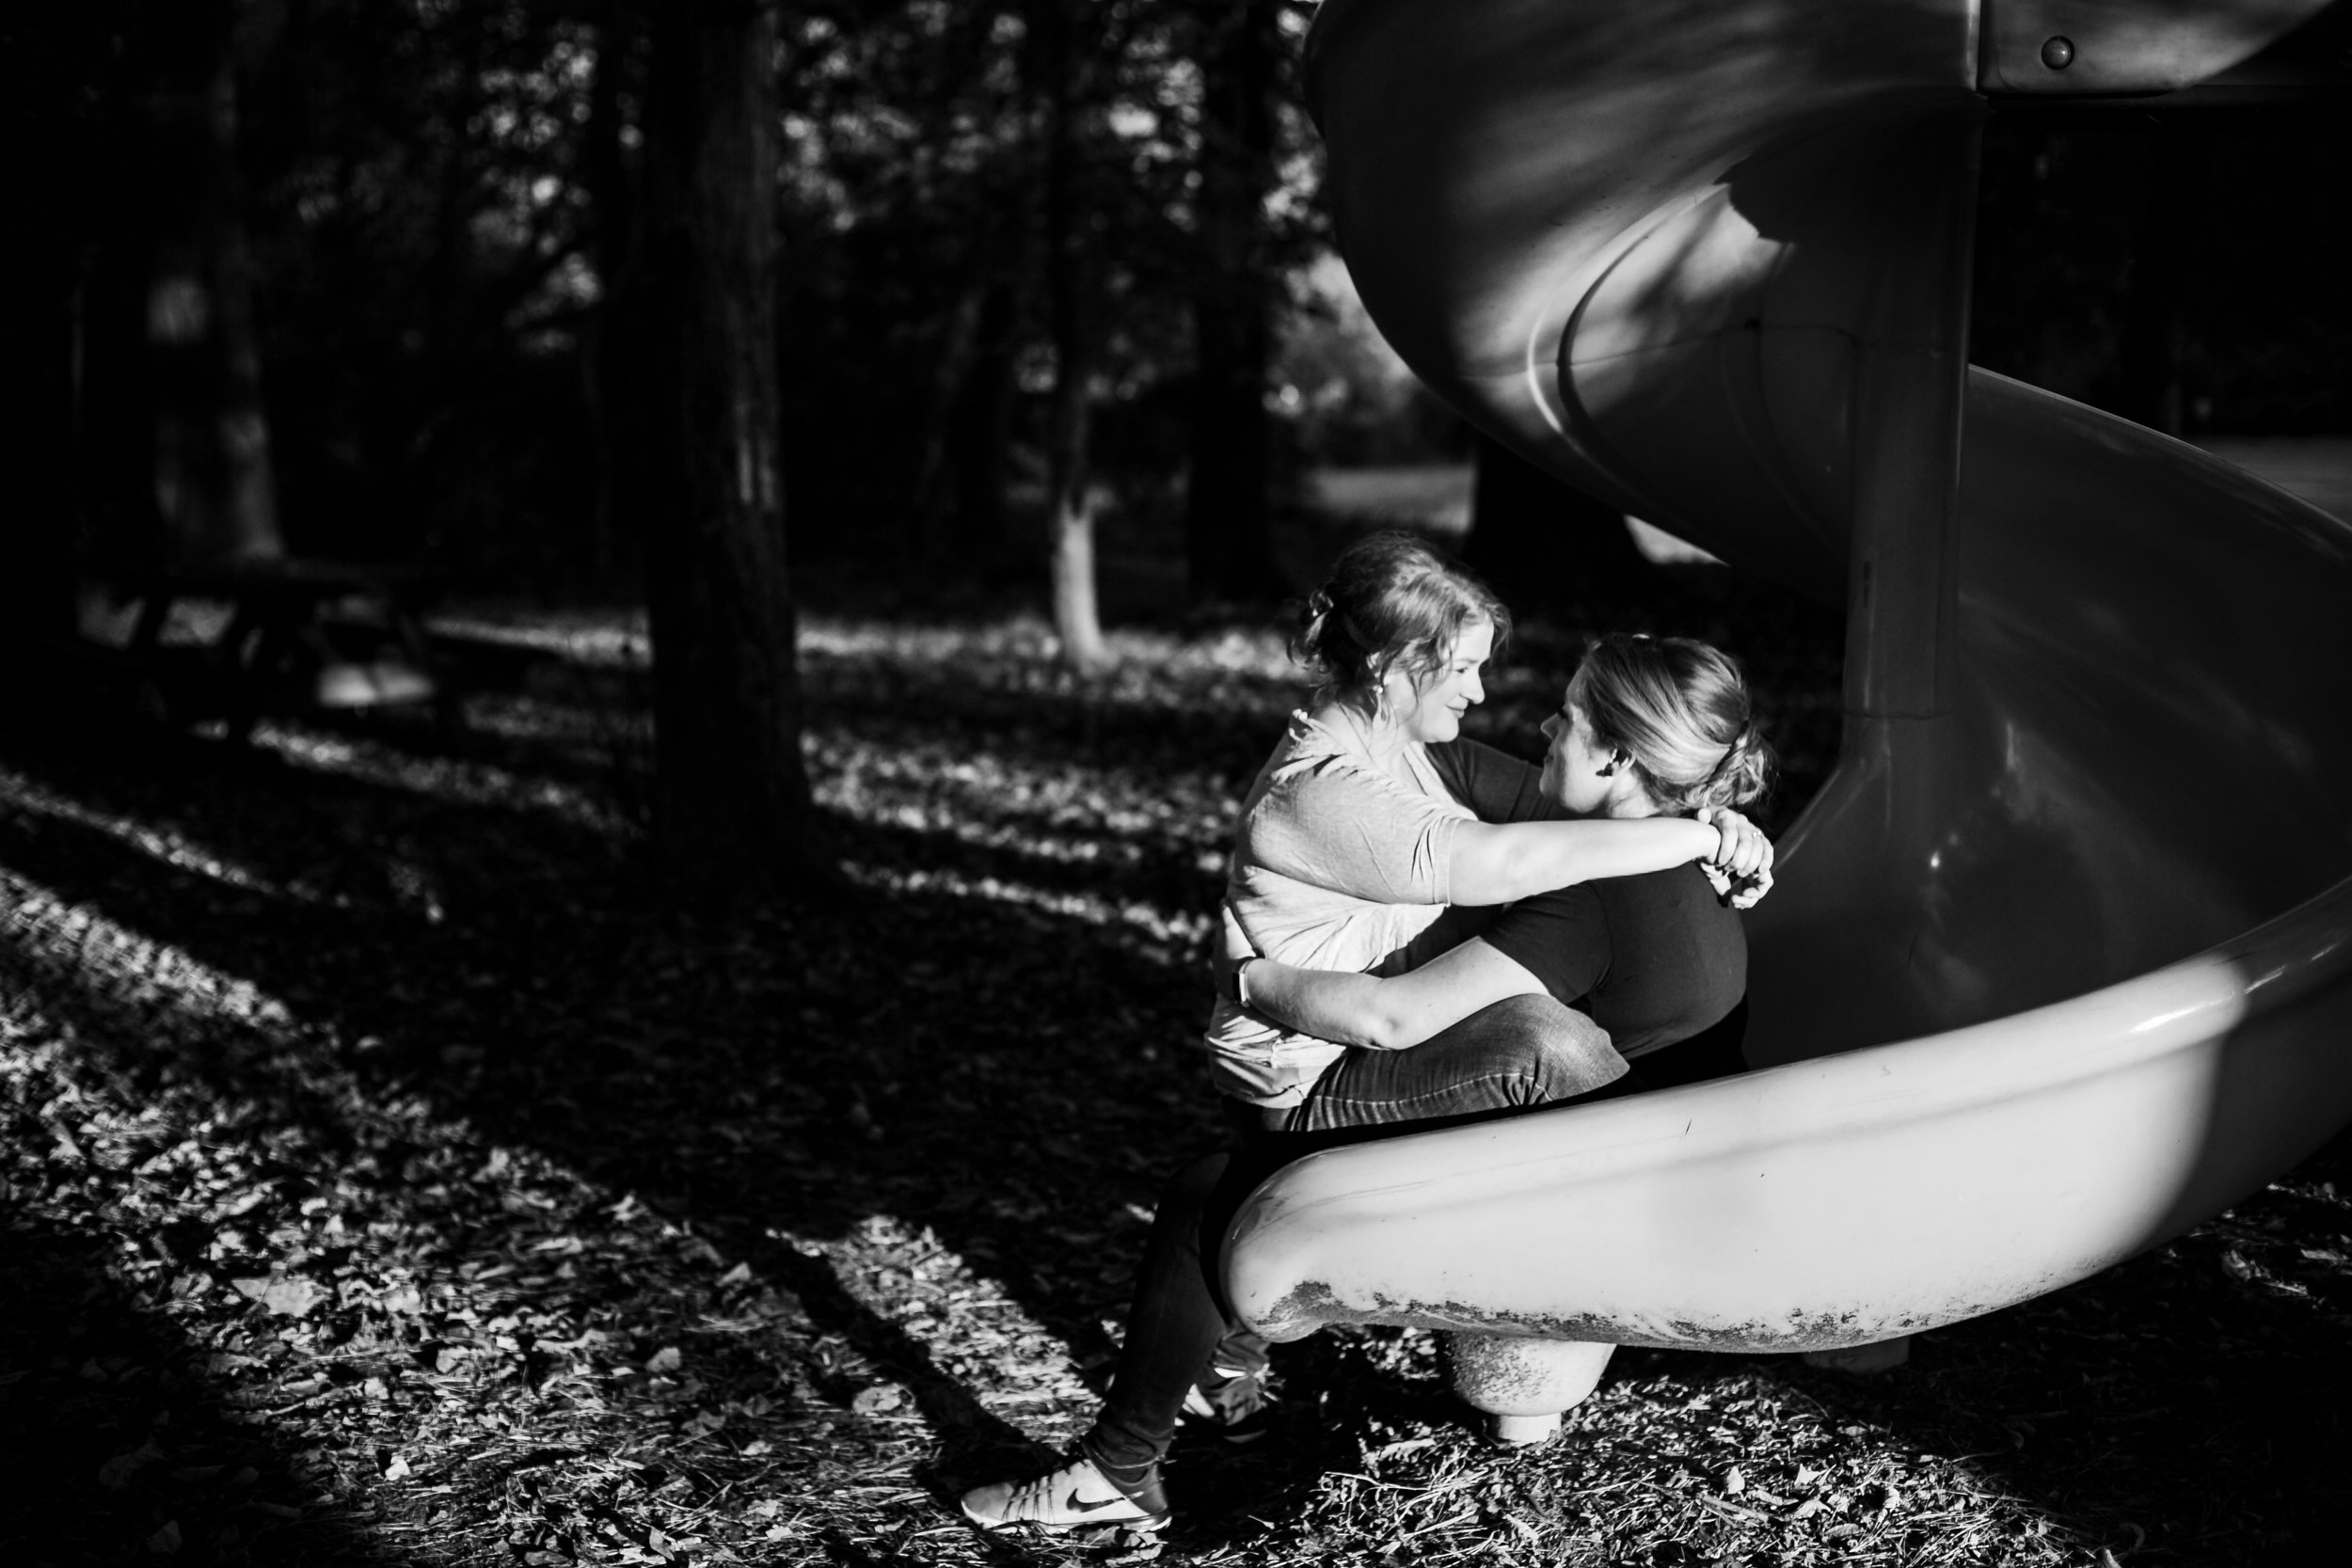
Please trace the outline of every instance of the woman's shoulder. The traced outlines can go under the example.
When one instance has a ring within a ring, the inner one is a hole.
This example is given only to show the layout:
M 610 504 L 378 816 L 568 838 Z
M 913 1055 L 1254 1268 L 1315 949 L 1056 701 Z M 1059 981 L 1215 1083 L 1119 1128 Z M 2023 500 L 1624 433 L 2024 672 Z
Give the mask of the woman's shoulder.
M 1467 820 L 1475 815 L 1456 798 L 1417 743 L 1402 749 L 1385 767 L 1346 735 L 1327 729 L 1310 737 L 1266 772 L 1265 801 L 1312 802 L 1325 810 L 1386 810 L 1418 820 L 1430 816 Z
M 1359 780 L 1374 786 L 1393 783 L 1374 760 L 1366 738 L 1359 726 L 1341 717 L 1301 709 L 1293 711 L 1283 734 L 1260 778 L 1269 786 L 1295 785 L 1307 779 L 1327 778 Z
M 1287 821 L 1305 809 L 1323 806 L 1335 791 L 1345 795 L 1369 786 L 1370 761 L 1346 748 L 1343 736 L 1302 708 L 1293 712 L 1281 736 L 1245 795 L 1238 817 L 1238 843 L 1245 849 L 1272 825 Z
M 1318 707 L 1295 708 L 1289 716 L 1280 747 L 1302 756 L 1333 756 L 1370 760 L 1369 737 L 1360 721 L 1345 707 L 1328 705 Z
M 1586 884 L 1614 929 L 1629 931 L 1668 921 L 1686 929 L 1697 928 L 1714 931 L 1726 938 L 1736 938 L 1742 928 L 1740 914 L 1726 904 L 1698 864 L 1692 862 L 1659 871 L 1598 880 Z

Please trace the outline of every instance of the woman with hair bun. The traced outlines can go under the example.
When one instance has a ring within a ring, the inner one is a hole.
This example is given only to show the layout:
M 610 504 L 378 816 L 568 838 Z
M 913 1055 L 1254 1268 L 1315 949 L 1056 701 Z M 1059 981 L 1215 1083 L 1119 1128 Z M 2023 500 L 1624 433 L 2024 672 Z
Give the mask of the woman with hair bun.
M 1749 903 L 1770 884 L 1771 845 L 1730 807 L 1753 796 L 1750 763 L 1730 764 L 1720 746 L 1698 773 L 1688 716 L 1639 680 L 1600 682 L 1655 724 L 1625 719 L 1627 766 L 1603 773 L 1587 746 L 1547 724 L 1553 749 L 1541 770 L 1458 736 L 1462 713 L 1484 697 L 1481 670 L 1508 632 L 1508 613 L 1488 589 L 1407 534 L 1376 534 L 1350 547 L 1308 603 L 1293 650 L 1323 681 L 1310 705 L 1296 714 L 1246 798 L 1229 866 L 1219 999 L 1203 1043 L 1242 1136 L 1238 1149 L 1197 1162 L 1168 1186 L 1156 1210 L 1120 1360 L 1103 1412 L 1064 1465 L 1025 1481 L 976 1487 L 961 1498 L 964 1515 L 987 1528 L 1158 1528 L 1168 1516 L 1158 1466 L 1185 1411 L 1231 1440 L 1254 1435 L 1265 1347 L 1228 1319 L 1215 1275 L 1216 1241 L 1248 1190 L 1285 1161 L 1334 1142 L 1509 1114 L 1613 1089 L 1629 1073 L 1608 1033 L 1531 964 L 1464 957 L 1490 907 L 1519 901 L 1502 922 L 1555 890 L 1661 876 L 1694 884 L 1737 937 L 1737 916 L 1714 903 L 1717 885 Z M 1471 977 L 1406 993 L 1417 963 L 1431 956 Z M 1410 996 L 1410 1030 L 1358 1027 L 1399 996 Z M 1589 797 L 1596 777 L 1621 778 L 1622 811 Z M 1369 988 L 1374 1011 L 1359 1016 L 1353 989 Z M 1712 988 L 1685 1013 L 1712 1008 Z

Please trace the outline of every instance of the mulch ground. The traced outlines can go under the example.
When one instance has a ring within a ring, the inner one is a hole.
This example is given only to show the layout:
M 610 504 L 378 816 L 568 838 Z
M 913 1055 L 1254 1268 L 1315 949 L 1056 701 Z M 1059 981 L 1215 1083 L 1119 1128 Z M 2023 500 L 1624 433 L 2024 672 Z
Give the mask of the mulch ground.
M 1277 1434 L 1251 1449 L 1183 1445 L 1169 1472 L 1181 1516 L 1166 1539 L 984 1540 L 952 1512 L 957 1491 L 1047 1456 L 1084 1428 L 1108 1365 L 1157 1183 L 1216 1133 L 1185 1042 L 1203 1008 L 1198 965 L 1234 805 L 1296 690 L 1270 631 L 1121 632 L 1116 674 L 1073 681 L 1034 623 L 817 618 L 803 640 L 812 769 L 854 893 L 831 904 L 702 926 L 659 914 L 643 893 L 643 650 L 617 618 L 505 617 L 472 629 L 521 650 L 514 687 L 476 696 L 461 734 L 406 722 L 264 726 L 250 748 L 135 729 L 0 743 L 0 1563 L 2307 1563 L 2332 1556 L 2347 1509 L 2352 1148 L 2342 1139 L 2223 1217 L 2083 1285 L 1917 1339 L 1907 1368 L 1867 1378 L 1781 1358 L 1627 1351 L 1554 1445 L 1523 1452 L 1486 1446 L 1448 1396 L 1433 1336 L 1368 1329 L 1279 1348 Z M 1773 599 L 1712 590 L 1656 612 L 1749 655 L 1790 755 L 1787 811 L 1819 780 L 1835 742 L 1836 631 Z M 1573 638 L 1537 627 L 1480 722 L 1522 743 L 1551 701 Z

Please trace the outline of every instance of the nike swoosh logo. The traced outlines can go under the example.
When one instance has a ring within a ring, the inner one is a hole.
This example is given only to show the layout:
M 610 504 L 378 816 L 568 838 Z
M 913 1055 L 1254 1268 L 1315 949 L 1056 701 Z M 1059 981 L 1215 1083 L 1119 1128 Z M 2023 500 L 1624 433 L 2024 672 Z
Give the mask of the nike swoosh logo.
M 1093 1501 L 1083 1501 L 1073 1487 L 1064 1505 L 1077 1513 L 1091 1513 L 1113 1505 L 1121 1499 L 1119 1495 Z

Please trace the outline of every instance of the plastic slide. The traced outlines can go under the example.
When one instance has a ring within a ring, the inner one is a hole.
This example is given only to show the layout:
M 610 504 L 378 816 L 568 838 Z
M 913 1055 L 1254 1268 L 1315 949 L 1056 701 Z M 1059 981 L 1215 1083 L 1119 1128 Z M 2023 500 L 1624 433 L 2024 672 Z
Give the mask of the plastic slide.
M 1849 604 L 1845 750 L 1834 778 L 1784 841 L 1779 887 L 1752 917 L 1751 1073 L 1674 1091 L 1313 1155 L 1261 1187 L 1229 1234 L 1226 1275 L 1244 1316 L 1277 1340 L 1350 1320 L 1470 1330 L 1488 1349 L 1520 1340 L 1799 1352 L 1883 1342 L 2059 1288 L 2178 1233 L 2284 1172 L 2352 1116 L 2352 528 L 2188 446 L 1964 363 L 1976 147 L 1990 98 L 2167 92 L 2228 71 L 2324 8 L 2312 0 L 1327 0 L 1309 39 L 1310 96 L 1327 142 L 1338 239 L 1372 315 L 1416 371 L 1466 415 L 1547 468 L 1747 568 Z M 1575 1399 L 1522 1365 L 1472 1402 L 1531 1414 Z

